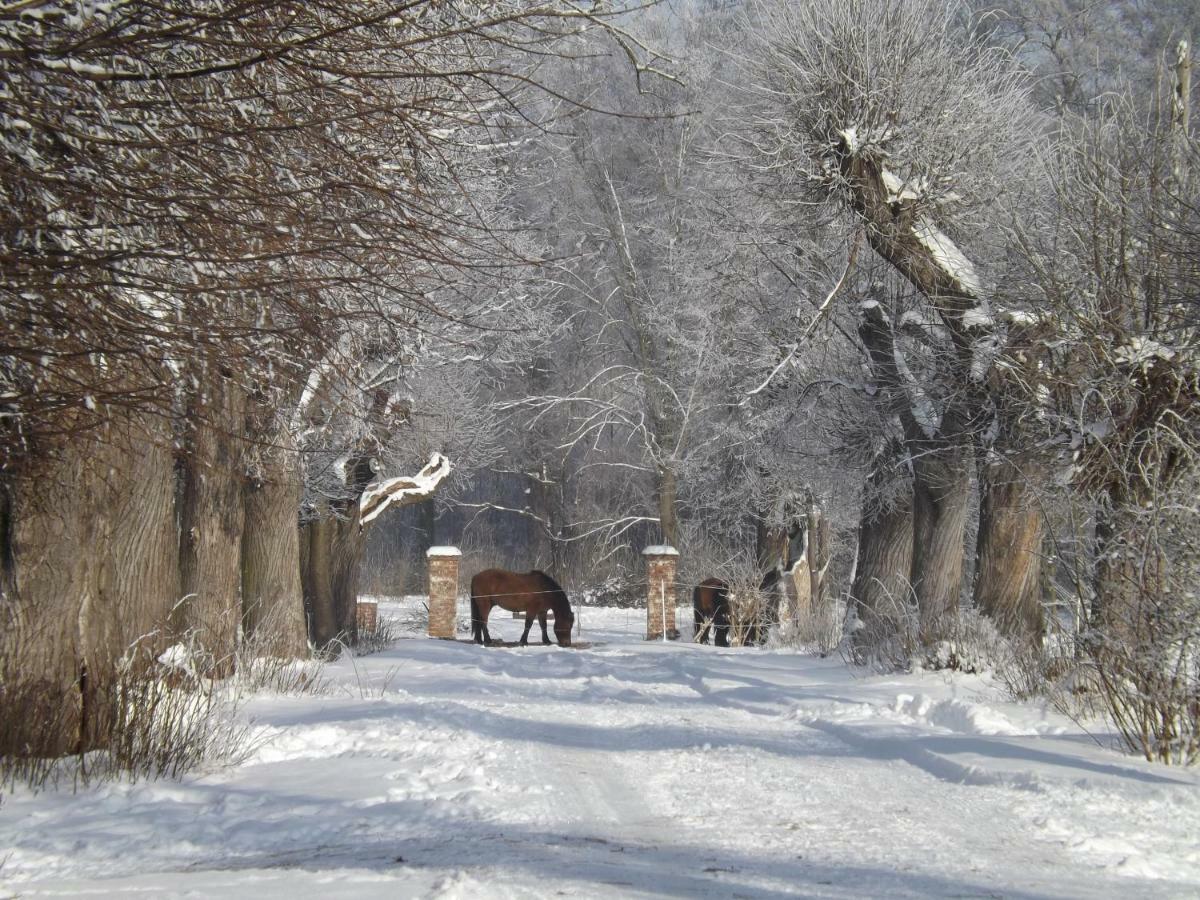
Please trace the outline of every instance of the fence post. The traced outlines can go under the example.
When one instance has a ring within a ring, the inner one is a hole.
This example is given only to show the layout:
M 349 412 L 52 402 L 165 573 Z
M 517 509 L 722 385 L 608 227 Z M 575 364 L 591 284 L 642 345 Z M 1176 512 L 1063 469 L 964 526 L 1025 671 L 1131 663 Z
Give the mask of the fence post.
M 679 553 L 676 548 L 660 545 L 645 548 L 642 553 L 646 561 L 647 583 L 647 626 L 646 639 L 676 639 L 678 635 L 675 618 L 676 597 L 675 580 Z
M 356 605 L 356 620 L 357 632 L 360 636 L 365 635 L 373 635 L 378 629 L 378 602 L 374 600 L 365 600 L 359 599 Z
M 454 639 L 456 635 L 458 580 L 461 552 L 457 547 L 437 546 L 427 550 L 429 580 L 428 635 L 433 638 Z

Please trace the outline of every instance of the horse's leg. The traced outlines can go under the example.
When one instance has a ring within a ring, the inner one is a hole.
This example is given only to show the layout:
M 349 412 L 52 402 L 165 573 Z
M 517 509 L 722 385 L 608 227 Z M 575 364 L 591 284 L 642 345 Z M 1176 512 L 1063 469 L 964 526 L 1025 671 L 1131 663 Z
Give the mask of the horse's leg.
M 482 641 L 484 645 L 492 645 L 492 640 L 487 625 L 488 619 L 490 615 L 490 611 L 492 607 L 490 601 L 481 611 L 481 621 Z
M 532 606 L 526 610 L 525 624 L 523 633 L 520 640 L 520 646 L 527 646 L 528 642 L 528 635 L 531 629 L 535 616 Z
M 548 634 L 547 627 L 547 613 L 543 610 L 538 616 L 538 620 L 541 627 L 542 635 L 542 643 L 545 645 L 550 645 L 551 641 Z
M 472 630 L 473 642 L 479 644 L 483 644 L 483 626 L 479 601 L 472 595 L 471 600 Z

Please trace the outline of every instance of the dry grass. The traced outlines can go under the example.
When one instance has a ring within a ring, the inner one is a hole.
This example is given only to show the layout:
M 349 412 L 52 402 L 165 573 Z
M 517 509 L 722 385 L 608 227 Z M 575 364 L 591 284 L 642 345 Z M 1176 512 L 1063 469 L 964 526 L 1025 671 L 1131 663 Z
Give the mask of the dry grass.
M 0 684 L 0 783 L 10 788 L 21 784 L 35 790 L 67 784 L 77 787 L 119 778 L 136 779 L 176 778 L 202 767 L 236 764 L 254 749 L 254 729 L 241 713 L 246 697 L 253 693 L 322 694 L 330 691 L 319 661 L 286 659 L 264 653 L 269 640 L 248 637 L 236 651 L 236 674 L 223 680 L 207 677 L 212 661 L 194 634 L 170 648 L 149 665 L 133 647 L 104 684 L 62 684 L 30 680 Z
M 407 623 L 403 624 L 393 619 L 380 616 L 374 629 L 369 631 L 360 629 L 357 640 L 352 649 L 354 656 L 360 657 L 388 650 L 398 642 L 404 634 L 408 632 Z M 426 609 L 424 616 L 425 629 L 427 628 L 428 614 Z M 420 618 L 419 614 L 414 611 L 412 615 L 413 619 Z
M 69 782 L 75 787 L 122 777 L 133 779 L 176 778 L 201 766 L 235 763 L 252 749 L 252 728 L 239 714 L 241 694 L 236 681 L 222 682 L 194 676 L 177 666 L 154 665 L 148 668 L 126 664 L 119 666 L 107 684 L 89 689 L 89 703 L 94 705 L 85 718 L 80 715 L 82 701 L 78 688 L 32 682 L 3 687 L 3 717 L 7 724 L 0 752 L 0 783 L 10 787 L 21 784 L 36 790 Z M 68 734 L 75 747 L 63 746 Z

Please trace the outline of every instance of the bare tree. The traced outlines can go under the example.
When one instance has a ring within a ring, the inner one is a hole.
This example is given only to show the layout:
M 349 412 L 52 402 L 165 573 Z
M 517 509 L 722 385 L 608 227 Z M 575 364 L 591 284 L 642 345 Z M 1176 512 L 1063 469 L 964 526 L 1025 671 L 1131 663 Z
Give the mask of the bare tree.
M 574 62 L 563 77 L 598 85 L 587 99 L 593 110 L 578 113 L 542 143 L 546 161 L 530 180 L 556 233 L 547 239 L 564 257 L 553 273 L 561 288 L 558 301 L 579 337 L 561 335 L 545 355 L 562 357 L 564 345 L 574 343 L 587 365 L 568 373 L 562 364 L 559 372 L 574 379 L 550 385 L 546 377 L 520 406 L 529 411 L 534 428 L 554 417 L 565 418 L 554 456 L 575 459 L 565 476 L 582 480 L 607 472 L 608 509 L 555 529 L 566 540 L 604 534 L 617 547 L 630 531 L 673 544 L 681 539 L 680 517 L 695 500 L 694 480 L 711 445 L 712 423 L 734 360 L 724 349 L 732 339 L 720 306 L 727 301 L 705 261 L 714 257 L 718 242 L 697 223 L 707 193 L 699 163 L 707 133 L 710 107 L 686 83 L 690 75 L 703 82 L 714 57 L 703 48 L 704 28 L 716 28 L 712 20 L 665 8 L 641 13 L 638 26 L 663 46 L 696 51 L 685 66 L 685 83 L 661 80 L 645 93 L 611 61 L 586 56 Z
M 938 330 L 924 342 L 940 372 L 938 397 L 920 389 L 898 357 L 892 367 L 892 389 L 906 397 L 899 414 L 912 477 L 914 538 L 909 581 L 918 602 L 924 639 L 934 640 L 956 608 L 962 583 L 972 450 L 989 407 L 985 380 L 1005 336 L 994 315 L 983 266 L 1003 250 L 990 241 L 1003 203 L 1023 190 L 1038 120 L 1028 104 L 1019 68 L 966 31 L 952 6 L 933 0 L 863 0 L 831 8 L 818 4 L 756 4 L 753 8 L 761 38 L 754 68 L 758 92 L 747 163 L 801 198 L 844 210 L 862 231 L 869 246 L 919 292 L 934 314 Z M 878 318 L 871 327 L 884 356 L 895 357 L 900 344 L 887 336 L 892 324 Z M 973 259 L 960 248 L 968 243 L 977 250 Z

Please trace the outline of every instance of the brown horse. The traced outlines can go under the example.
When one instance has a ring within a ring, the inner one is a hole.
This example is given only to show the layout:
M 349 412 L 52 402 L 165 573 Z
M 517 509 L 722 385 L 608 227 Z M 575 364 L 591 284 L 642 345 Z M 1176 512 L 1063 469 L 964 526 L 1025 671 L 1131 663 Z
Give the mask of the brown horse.
M 547 613 L 553 610 L 555 636 L 562 647 L 570 646 L 574 615 L 564 591 L 551 577 L 542 572 L 517 573 L 496 569 L 487 569 L 472 577 L 470 588 L 473 638 L 476 643 L 487 644 L 493 643 L 487 628 L 487 619 L 492 608 L 497 606 L 511 612 L 525 612 L 525 625 L 520 644 L 525 647 L 535 616 L 541 627 L 543 644 L 551 644 L 547 630 Z
M 716 578 L 708 578 L 693 590 L 694 626 L 694 642 L 707 643 L 710 630 L 713 634 L 715 646 L 728 648 L 729 612 L 728 584 Z

